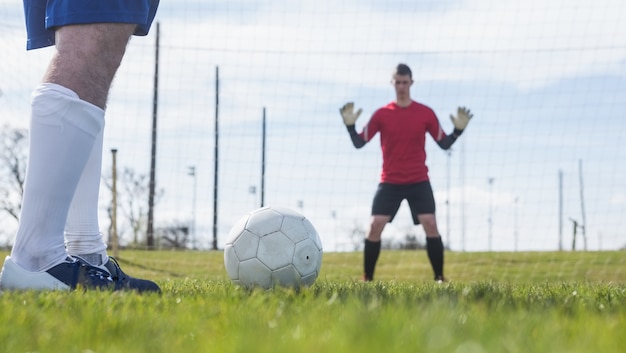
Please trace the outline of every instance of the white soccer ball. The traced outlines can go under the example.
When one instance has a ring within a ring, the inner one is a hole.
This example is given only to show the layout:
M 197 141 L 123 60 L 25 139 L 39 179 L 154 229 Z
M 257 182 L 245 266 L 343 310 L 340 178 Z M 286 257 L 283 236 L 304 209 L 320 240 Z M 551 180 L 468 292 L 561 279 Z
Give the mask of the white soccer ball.
M 296 288 L 313 284 L 320 272 L 323 250 L 319 235 L 309 220 L 299 213 L 286 207 L 270 206 L 258 209 L 242 217 L 230 230 L 224 251 L 224 261 L 226 270 L 230 278 L 234 283 L 248 288 L 257 287 L 269 289 L 275 286 L 291 287 Z

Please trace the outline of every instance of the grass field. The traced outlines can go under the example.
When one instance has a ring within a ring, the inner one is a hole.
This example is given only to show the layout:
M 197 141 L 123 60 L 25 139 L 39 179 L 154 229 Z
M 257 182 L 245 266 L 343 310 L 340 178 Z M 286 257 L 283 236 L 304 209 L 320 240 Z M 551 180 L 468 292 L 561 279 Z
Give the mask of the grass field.
M 360 352 L 450 352 L 459 353 L 506 352 L 623 352 L 626 346 L 626 252 L 500 253 L 446 253 L 446 272 L 451 281 L 442 285 L 433 284 L 425 253 L 412 251 L 382 251 L 375 283 L 359 282 L 362 257 L 360 253 L 325 253 L 321 276 L 312 287 L 297 291 L 282 289 L 248 291 L 232 285 L 225 275 L 222 252 L 157 252 L 123 251 L 119 257 L 121 265 L 129 274 L 155 279 L 163 289 L 162 295 L 139 295 L 132 293 L 78 292 L 5 292 L 0 295 L 0 352 Z

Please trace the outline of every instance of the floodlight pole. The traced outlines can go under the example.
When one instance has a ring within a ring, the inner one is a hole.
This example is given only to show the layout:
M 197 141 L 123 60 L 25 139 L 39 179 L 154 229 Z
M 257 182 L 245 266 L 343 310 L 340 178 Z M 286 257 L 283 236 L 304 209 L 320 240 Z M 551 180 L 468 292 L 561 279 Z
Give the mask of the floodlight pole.
M 450 248 L 451 239 L 450 236 L 450 211 L 451 207 L 450 196 L 450 180 L 451 158 L 451 150 L 447 150 L 447 183 L 446 188 L 447 186 L 446 197 L 447 195 L 446 202 L 446 239 L 448 243 L 448 248 Z
M 563 174 L 562 170 L 559 170 L 558 176 L 559 182 L 559 211 L 558 218 L 559 230 L 558 249 L 559 251 L 563 251 Z
M 584 195 L 583 188 L 584 190 L 583 181 L 583 173 L 582 158 L 579 161 L 579 172 L 580 194 L 581 209 L 582 223 L 581 227 L 584 247 L 585 252 L 587 249 L 587 231 L 586 216 L 584 199 Z
M 160 25 L 157 21 L 156 26 L 155 64 L 153 95 L 152 135 L 151 144 L 151 157 L 150 172 L 149 187 L 148 210 L 147 229 L 146 233 L 147 247 L 150 250 L 154 249 L 154 209 L 155 189 L 156 183 L 155 179 L 156 169 L 156 158 L 157 136 L 158 85 L 159 71 L 159 39 Z
M 193 177 L 193 184 L 192 207 L 192 220 L 190 230 L 191 228 L 191 245 L 192 249 L 196 250 L 196 236 L 197 238 L 196 229 L 196 216 L 197 194 L 197 181 L 196 166 L 188 166 L 188 175 Z
M 262 153 L 261 170 L 260 196 L 260 206 L 264 208 L 265 185 L 265 178 L 266 156 L 266 109 L 264 106 L 263 110 L 262 121 L 262 144 L 261 149 Z
M 493 196 L 493 186 L 494 178 L 492 177 L 488 179 L 489 187 L 489 212 L 488 223 L 489 227 L 488 242 L 488 251 L 492 251 L 493 228 L 493 200 L 492 202 Z
M 465 191 L 466 187 L 465 182 L 465 154 L 464 150 L 465 142 L 465 138 L 461 140 L 460 153 L 460 175 L 461 195 L 461 199 L 460 203 L 461 209 L 461 250 L 464 251 L 466 250 L 465 245 L 466 234 L 465 205 Z
M 518 241 L 519 237 L 518 226 L 518 205 L 519 197 L 516 196 L 514 200 L 514 249 L 517 253 L 518 249 Z
M 570 217 L 571 222 L 572 220 L 573 228 L 572 249 L 572 251 L 576 251 L 576 245 L 577 231 L 579 227 L 579 225 L 578 221 Z
M 216 67 L 215 75 L 215 107 L 214 146 L 214 174 L 213 197 L 213 242 L 212 246 L 213 250 L 218 250 L 217 241 L 218 205 L 218 189 L 219 145 L 219 67 Z
M 117 180 L 117 165 L 116 161 L 117 149 L 111 149 L 112 157 L 112 185 L 111 189 L 112 193 L 111 216 L 111 238 L 110 240 L 112 248 L 112 252 L 114 257 L 118 257 L 118 245 L 119 243 L 117 229 L 117 186 L 116 188 Z

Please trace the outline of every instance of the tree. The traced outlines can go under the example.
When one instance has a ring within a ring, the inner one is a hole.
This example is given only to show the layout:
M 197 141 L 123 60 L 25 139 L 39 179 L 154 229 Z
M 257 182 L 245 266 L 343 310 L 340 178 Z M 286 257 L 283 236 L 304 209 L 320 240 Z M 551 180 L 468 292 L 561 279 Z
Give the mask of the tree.
M 7 214 L 17 222 L 19 219 L 26 172 L 28 148 L 28 134 L 26 129 L 15 128 L 5 124 L 0 132 L 1 145 L 0 146 L 0 210 Z
M 367 231 L 363 225 L 355 220 L 354 221 L 349 233 L 349 241 L 352 246 L 352 251 L 358 251 L 362 249 L 367 232 Z
M 159 236 L 159 248 L 164 249 L 185 249 L 188 247 L 190 235 L 190 230 L 188 224 L 180 222 L 175 222 L 171 225 L 157 229 L 157 233 Z
M 117 198 L 119 201 L 118 205 L 121 212 L 125 217 L 132 232 L 132 246 L 138 246 L 146 231 L 148 210 L 147 202 L 149 190 L 148 177 L 146 174 L 139 174 L 133 168 L 125 167 L 118 180 L 118 194 Z M 103 181 L 108 190 L 112 190 L 112 176 L 109 174 L 103 177 Z M 163 188 L 156 191 L 155 200 L 156 204 L 164 192 Z

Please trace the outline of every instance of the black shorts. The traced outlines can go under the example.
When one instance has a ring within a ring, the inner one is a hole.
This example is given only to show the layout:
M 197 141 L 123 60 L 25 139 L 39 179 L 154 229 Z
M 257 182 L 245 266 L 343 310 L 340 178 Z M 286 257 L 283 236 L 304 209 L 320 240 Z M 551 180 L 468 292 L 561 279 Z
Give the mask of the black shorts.
M 429 181 L 419 182 L 419 183 L 403 185 L 384 183 L 380 183 L 374 197 L 371 215 L 386 215 L 391 216 L 390 222 L 393 220 L 403 200 L 406 199 L 409 205 L 413 221 L 415 225 L 419 224 L 418 214 L 435 214 L 435 203 L 432 189 Z

